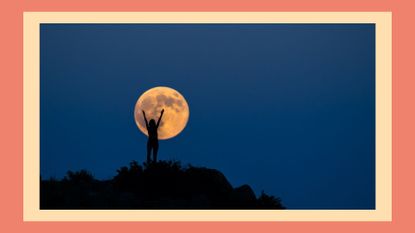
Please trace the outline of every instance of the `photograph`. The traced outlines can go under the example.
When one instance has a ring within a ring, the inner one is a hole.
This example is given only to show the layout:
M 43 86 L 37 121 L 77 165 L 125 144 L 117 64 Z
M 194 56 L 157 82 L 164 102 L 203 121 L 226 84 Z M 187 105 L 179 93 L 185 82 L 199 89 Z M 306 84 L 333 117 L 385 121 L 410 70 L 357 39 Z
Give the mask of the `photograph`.
M 370 23 L 49 23 L 39 25 L 39 155 L 40 159 L 39 210 L 376 210 L 376 24 Z

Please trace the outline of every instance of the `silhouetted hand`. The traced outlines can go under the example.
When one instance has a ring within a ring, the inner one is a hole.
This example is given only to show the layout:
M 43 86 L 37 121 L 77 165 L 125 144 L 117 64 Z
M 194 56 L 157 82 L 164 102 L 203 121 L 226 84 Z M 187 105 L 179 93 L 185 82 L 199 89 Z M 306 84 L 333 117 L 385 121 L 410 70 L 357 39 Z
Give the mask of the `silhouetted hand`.
M 164 109 L 162 109 L 160 116 L 156 125 L 157 127 L 158 128 L 164 112 Z
M 145 116 L 146 115 L 144 110 L 142 110 L 143 115 Z

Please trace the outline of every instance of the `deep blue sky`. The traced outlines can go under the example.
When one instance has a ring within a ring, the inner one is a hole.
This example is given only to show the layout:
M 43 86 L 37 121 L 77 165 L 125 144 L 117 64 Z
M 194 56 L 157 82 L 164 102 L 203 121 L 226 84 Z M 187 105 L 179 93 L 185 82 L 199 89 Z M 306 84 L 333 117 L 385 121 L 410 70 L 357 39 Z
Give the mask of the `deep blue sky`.
M 147 138 L 137 129 L 133 116 L 135 101 L 145 90 L 157 86 L 168 86 L 177 90 L 187 99 L 190 109 L 190 119 L 184 131 L 177 137 L 160 143 L 159 159 L 178 159 L 183 163 L 219 169 L 234 186 L 249 184 L 258 195 L 262 191 L 282 198 L 284 204 L 290 209 L 366 209 L 375 207 L 375 26 L 371 24 L 333 24 L 213 25 L 192 24 L 172 25 L 133 25 L 41 24 L 41 145 L 41 176 L 62 178 L 68 170 L 88 169 L 99 179 L 108 179 L 116 174 L 116 169 L 134 160 L 144 162 Z

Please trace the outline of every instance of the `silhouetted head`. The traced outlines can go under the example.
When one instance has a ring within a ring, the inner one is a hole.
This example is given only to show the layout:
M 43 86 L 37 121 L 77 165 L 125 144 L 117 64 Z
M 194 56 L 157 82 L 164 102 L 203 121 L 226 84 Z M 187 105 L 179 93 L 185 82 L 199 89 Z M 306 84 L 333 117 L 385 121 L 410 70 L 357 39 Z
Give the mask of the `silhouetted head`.
M 152 127 L 156 127 L 156 123 L 154 119 L 151 119 L 149 123 L 149 126 Z

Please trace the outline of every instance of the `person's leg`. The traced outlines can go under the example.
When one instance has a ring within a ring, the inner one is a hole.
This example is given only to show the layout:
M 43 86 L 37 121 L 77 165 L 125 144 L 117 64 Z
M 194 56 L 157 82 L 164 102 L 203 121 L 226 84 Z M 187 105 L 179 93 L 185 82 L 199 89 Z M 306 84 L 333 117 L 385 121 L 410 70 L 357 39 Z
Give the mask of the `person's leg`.
M 158 149 L 159 145 L 158 142 L 155 142 L 153 146 L 153 161 L 156 162 L 157 162 L 157 157 Z
M 150 164 L 151 162 L 151 144 L 148 140 L 147 145 L 147 164 Z

